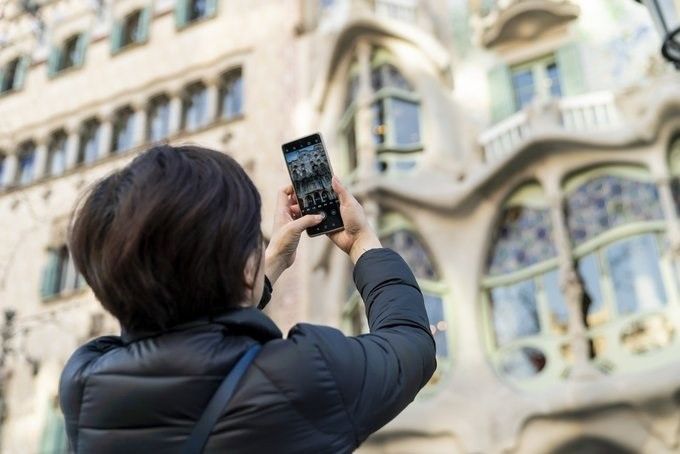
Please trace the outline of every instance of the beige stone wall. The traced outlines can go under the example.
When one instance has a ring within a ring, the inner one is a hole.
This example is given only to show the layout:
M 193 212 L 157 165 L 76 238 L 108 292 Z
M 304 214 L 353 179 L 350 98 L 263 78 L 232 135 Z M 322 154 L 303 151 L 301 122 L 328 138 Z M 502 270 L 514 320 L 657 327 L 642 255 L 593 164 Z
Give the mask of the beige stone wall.
M 559 211 L 564 176 L 595 165 L 633 163 L 645 167 L 659 188 L 668 184 L 668 145 L 680 129 L 677 75 L 653 80 L 645 59 L 637 56 L 633 72 L 613 94 L 622 121 L 616 128 L 601 132 L 565 130 L 555 103 L 532 106 L 526 113 L 532 132 L 496 160 L 490 159 L 479 137 L 490 128 L 487 70 L 508 54 L 511 61 L 536 55 L 576 35 L 592 39 L 596 48 L 619 33 L 616 21 L 586 0 L 579 2 L 580 14 L 527 44 L 512 38 L 499 51 L 481 48 L 483 24 L 472 15 L 473 50 L 463 57 L 452 43 L 448 5 L 442 0 L 415 2 L 415 11 L 401 11 L 399 17 L 376 13 L 373 2 L 337 0 L 330 10 L 320 11 L 315 1 L 220 0 L 217 16 L 176 31 L 172 0 L 155 0 L 149 42 L 111 56 L 107 23 L 146 2 L 139 0 L 118 0 L 99 24 L 82 2 L 59 0 L 44 9 L 50 23 L 48 42 L 85 28 L 93 33 L 83 68 L 71 70 L 52 79 L 47 77 L 47 45 L 37 50 L 23 90 L 0 97 L 0 149 L 12 153 L 25 138 L 43 142 L 57 127 L 72 132 L 83 121 L 94 116 L 106 123 L 116 108 L 129 104 L 140 113 L 150 98 L 162 92 L 175 99 L 186 84 L 200 80 L 214 93 L 220 73 L 242 66 L 244 86 L 244 116 L 231 121 L 214 120 L 195 133 L 175 132 L 170 143 L 196 143 L 228 152 L 244 165 L 263 196 L 263 231 L 268 235 L 276 190 L 289 182 L 279 144 L 315 130 L 322 131 L 335 170 L 349 180 L 377 226 L 383 213 L 399 212 L 424 241 L 439 272 L 449 331 L 449 359 L 440 362 L 439 382 L 429 386 L 406 411 L 367 442 L 360 451 L 369 453 L 464 452 L 567 452 L 573 440 L 600 439 L 637 452 L 671 452 L 678 449 L 680 411 L 674 402 L 679 364 L 668 360 L 631 373 L 604 375 L 589 370 L 536 390 L 519 389 L 498 373 L 485 339 L 488 322 L 482 309 L 480 285 L 500 208 L 516 186 L 528 180 L 538 180 L 554 210 Z M 105 315 L 87 288 L 43 302 L 40 297 L 40 276 L 48 248 L 63 238 L 65 223 L 80 193 L 99 178 L 124 165 L 148 145 L 139 139 L 131 150 L 26 186 L 0 192 L 0 310 L 17 310 L 16 328 L 5 363 L 8 374 L 5 390 L 7 414 L 2 430 L 3 453 L 37 452 L 48 408 L 56 394 L 59 371 L 75 347 L 93 336 L 118 332 L 116 321 Z M 359 177 L 349 176 L 347 148 L 337 127 L 344 110 L 347 70 L 374 45 L 388 50 L 420 99 L 423 151 L 413 172 L 377 174 L 371 167 L 377 151 L 370 137 L 370 112 L 359 141 Z M 324 239 L 303 239 L 296 264 L 277 284 L 268 312 L 284 331 L 300 320 L 341 326 L 349 271 L 347 259 Z M 0 64 L 32 46 L 26 17 L 17 17 L 12 30 L 18 44 L 0 51 Z M 665 197 L 666 230 L 676 248 L 680 238 L 671 200 Z M 570 340 L 577 343 L 579 332 L 572 332 Z

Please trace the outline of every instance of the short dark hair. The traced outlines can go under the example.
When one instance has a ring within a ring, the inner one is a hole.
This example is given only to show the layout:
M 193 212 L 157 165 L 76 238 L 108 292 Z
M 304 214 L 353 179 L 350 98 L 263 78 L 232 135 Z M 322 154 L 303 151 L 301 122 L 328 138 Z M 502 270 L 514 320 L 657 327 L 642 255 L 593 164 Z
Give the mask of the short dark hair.
M 236 161 L 223 153 L 195 146 L 178 146 L 161 145 L 153 147 L 136 157 L 129 165 L 97 182 L 81 201 L 73 214 L 69 236 L 70 248 L 77 268 L 82 274 L 103 306 L 119 320 L 123 328 L 129 330 L 162 330 L 179 323 L 210 315 L 242 302 L 245 295 L 243 279 L 244 268 L 250 255 L 262 247 L 260 196 L 252 181 Z

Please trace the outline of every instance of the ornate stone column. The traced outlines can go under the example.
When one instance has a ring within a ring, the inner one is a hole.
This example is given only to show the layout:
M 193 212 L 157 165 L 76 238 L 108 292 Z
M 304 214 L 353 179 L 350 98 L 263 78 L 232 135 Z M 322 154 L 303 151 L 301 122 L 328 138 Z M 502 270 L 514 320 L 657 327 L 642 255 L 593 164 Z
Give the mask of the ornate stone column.
M 106 158 L 111 152 L 111 148 L 113 132 L 113 112 L 106 111 L 99 114 L 100 122 L 100 128 L 97 158 Z
M 48 139 L 46 135 L 39 135 L 34 139 L 36 144 L 35 157 L 35 162 L 34 175 L 35 181 L 45 176 L 47 172 L 47 160 L 48 154 L 47 143 Z
M 79 124 L 74 123 L 67 125 L 66 131 L 67 135 L 66 156 L 65 169 L 67 170 L 72 168 L 76 165 L 78 157 L 79 147 L 80 141 Z
M 169 119 L 168 136 L 171 137 L 178 133 L 181 127 L 182 109 L 182 95 L 183 91 L 180 89 L 178 89 L 169 93 L 170 98 L 169 103 Z
M 146 142 L 147 132 L 147 103 L 145 99 L 135 100 L 132 106 L 134 113 L 133 142 L 133 147 L 141 145 Z
M 218 110 L 219 108 L 219 88 L 221 79 L 219 75 L 209 76 L 205 81 L 206 85 L 206 107 L 203 120 L 202 118 L 202 125 L 207 125 L 216 120 L 219 114 Z
M 593 378 L 601 374 L 590 362 L 590 342 L 585 321 L 584 294 L 583 284 L 576 269 L 572 252 L 572 247 L 566 225 L 566 219 L 564 209 L 564 199 L 558 184 L 553 187 L 546 187 L 546 193 L 549 202 L 554 241 L 557 249 L 559 266 L 560 285 L 567 306 L 568 318 L 568 326 L 567 331 L 574 362 L 570 378 L 581 379 Z
M 373 137 L 373 133 L 371 129 L 373 124 L 371 106 L 372 93 L 371 82 L 371 48 L 369 43 L 365 42 L 361 42 L 357 47 L 357 57 L 359 68 L 359 86 L 357 96 L 357 111 L 355 117 L 355 130 L 357 145 L 358 175 L 358 181 L 371 179 L 377 173 L 376 152 L 376 148 Z

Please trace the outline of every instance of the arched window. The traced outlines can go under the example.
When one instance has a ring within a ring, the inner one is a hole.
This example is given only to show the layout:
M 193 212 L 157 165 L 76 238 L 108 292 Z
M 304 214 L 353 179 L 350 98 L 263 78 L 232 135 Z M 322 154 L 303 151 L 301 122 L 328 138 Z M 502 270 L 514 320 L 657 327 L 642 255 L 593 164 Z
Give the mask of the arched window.
M 131 107 L 126 106 L 117 110 L 114 115 L 112 145 L 112 151 L 117 152 L 115 151 L 121 152 L 130 149 L 133 145 L 134 123 L 135 114 Z
M 494 231 L 491 249 L 487 259 L 486 276 L 483 282 L 483 311 L 487 322 L 486 339 L 494 365 L 499 372 L 514 382 L 530 379 L 534 382 L 542 377 L 560 375 L 563 371 L 558 366 L 567 342 L 560 337 L 566 333 L 567 321 L 567 309 L 559 287 L 557 253 L 553 239 L 553 229 L 549 208 L 542 189 L 538 183 L 530 182 L 518 188 L 505 203 Z
M 662 350 L 673 341 L 675 330 L 667 309 L 677 304 L 677 289 L 664 233 L 665 224 L 656 186 L 651 182 L 648 174 L 642 169 L 631 167 L 611 167 L 591 170 L 570 178 L 565 185 L 567 225 L 578 270 L 587 293 L 586 323 L 591 335 L 593 355 L 606 371 L 636 367 L 630 358 L 643 353 L 648 354 L 655 350 Z
M 222 75 L 220 86 L 220 107 L 221 117 L 225 119 L 232 119 L 241 116 L 243 112 L 243 85 L 241 68 L 237 68 L 229 71 Z
M 170 108 L 169 99 L 166 95 L 162 94 L 155 96 L 149 101 L 147 119 L 147 139 L 153 142 L 162 140 L 168 137 L 169 133 Z
M 370 80 L 372 120 L 371 132 L 377 151 L 380 171 L 406 170 L 415 166 L 417 159 L 417 155 L 422 149 L 420 126 L 420 100 L 412 86 L 402 74 L 395 64 L 392 56 L 386 50 L 377 48 L 373 51 L 369 68 L 362 68 L 356 62 L 351 65 L 348 74 L 345 95 L 345 110 L 340 122 L 340 129 L 347 145 L 348 169 L 351 173 L 357 165 L 356 129 L 363 126 L 356 124 L 357 100 L 362 71 L 367 71 L 366 79 Z
M 53 176 L 60 175 L 66 168 L 67 140 L 67 135 L 63 130 L 59 130 L 51 134 L 48 144 L 47 169 L 47 174 Z
M 186 87 L 183 98 L 182 128 L 188 131 L 194 131 L 204 126 L 207 120 L 206 116 L 207 112 L 207 92 L 204 84 L 200 82 L 196 82 Z
M 17 156 L 18 158 L 18 164 L 16 172 L 14 176 L 14 183 L 17 185 L 26 185 L 31 183 L 35 177 L 35 162 L 36 146 L 34 142 L 29 140 L 22 143 L 19 147 Z
M 425 306 L 436 345 L 438 365 L 437 371 L 430 382 L 435 384 L 441 377 L 441 373 L 447 369 L 451 363 L 450 354 L 450 339 L 446 302 L 448 294 L 447 288 L 433 260 L 430 252 L 411 224 L 401 216 L 395 213 L 389 213 L 381 217 L 379 233 L 382 246 L 397 251 L 409 266 L 417 280 L 424 297 Z M 359 294 L 351 280 L 352 272 L 347 286 L 347 296 L 348 300 L 343 311 L 344 327 L 349 334 L 356 335 L 368 330 L 365 321 L 365 310 Z
M 77 162 L 81 164 L 88 164 L 93 162 L 98 158 L 100 145 L 100 122 L 96 118 L 92 118 L 87 120 L 81 125 L 79 146 Z

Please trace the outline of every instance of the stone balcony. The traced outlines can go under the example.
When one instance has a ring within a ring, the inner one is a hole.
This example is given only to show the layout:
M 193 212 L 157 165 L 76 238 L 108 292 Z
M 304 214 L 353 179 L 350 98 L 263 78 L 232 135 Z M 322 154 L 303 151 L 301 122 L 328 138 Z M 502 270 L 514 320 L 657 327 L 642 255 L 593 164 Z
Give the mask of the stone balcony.
M 535 102 L 484 131 L 480 134 L 478 139 L 484 163 L 489 164 L 499 161 L 513 153 L 532 138 L 537 133 L 544 134 L 549 132 L 604 133 L 617 129 L 621 126 L 620 114 L 615 102 L 614 93 L 607 91 L 590 93 L 578 96 L 556 99 L 546 102 Z

